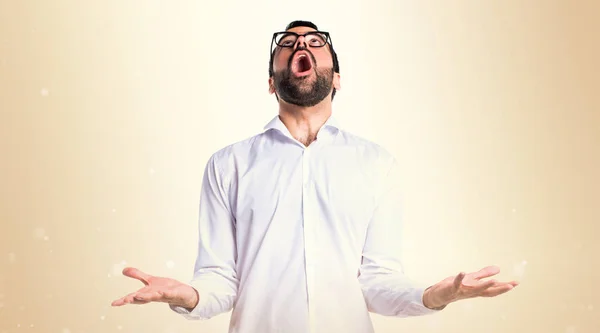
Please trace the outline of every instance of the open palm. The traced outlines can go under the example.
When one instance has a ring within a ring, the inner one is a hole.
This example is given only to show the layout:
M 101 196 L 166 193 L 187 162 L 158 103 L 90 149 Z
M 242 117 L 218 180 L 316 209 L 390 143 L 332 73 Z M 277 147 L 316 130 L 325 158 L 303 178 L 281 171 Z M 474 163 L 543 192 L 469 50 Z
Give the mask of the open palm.
M 470 273 L 466 273 L 462 272 L 455 276 L 451 276 L 441 281 L 440 286 L 437 291 L 436 298 L 444 304 L 450 303 L 458 300 L 476 297 L 494 297 L 505 293 L 511 290 L 518 285 L 518 281 L 500 282 L 495 279 L 483 280 L 486 278 L 496 275 L 501 271 L 497 266 L 488 266 L 476 272 Z
M 464 299 L 478 297 L 494 297 L 505 293 L 511 290 L 519 284 L 517 281 L 501 282 L 495 279 L 483 280 L 486 278 L 496 275 L 501 271 L 497 266 L 488 266 L 478 271 L 470 273 L 462 272 L 454 276 L 450 276 L 436 284 L 426 289 L 423 299 L 425 305 L 430 308 L 437 309 L 442 309 L 447 305 L 453 302 Z
M 123 270 L 124 275 L 141 281 L 145 285 L 140 289 L 112 302 L 112 306 L 120 306 L 128 304 L 144 304 L 152 302 L 163 302 L 178 306 L 182 306 L 188 308 L 193 308 L 198 301 L 198 295 L 195 289 L 188 285 L 170 278 L 152 276 L 132 267 L 128 267 Z

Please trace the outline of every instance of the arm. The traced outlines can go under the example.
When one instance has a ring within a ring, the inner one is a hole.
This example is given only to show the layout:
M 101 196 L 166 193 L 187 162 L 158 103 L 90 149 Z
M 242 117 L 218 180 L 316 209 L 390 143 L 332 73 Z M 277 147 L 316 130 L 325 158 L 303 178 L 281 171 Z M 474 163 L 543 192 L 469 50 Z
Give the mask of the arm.
M 423 315 L 436 312 L 441 309 L 430 309 L 424 305 L 423 298 L 425 289 L 412 281 L 404 274 L 400 259 L 401 245 L 402 224 L 400 208 L 401 200 L 399 178 L 399 169 L 395 158 L 391 164 L 388 172 L 381 187 L 377 205 L 369 224 L 362 255 L 362 262 L 360 268 L 359 279 L 369 311 L 382 315 L 401 317 Z
M 235 265 L 237 255 L 235 237 L 235 222 L 229 206 L 226 186 L 215 154 L 209 159 L 204 172 L 199 209 L 199 233 L 198 252 L 194 270 L 193 278 L 190 284 L 197 292 L 199 296 L 198 303 L 192 308 L 186 308 L 178 306 L 170 305 L 171 309 L 189 319 L 198 319 L 205 320 L 222 313 L 230 311 L 233 307 L 237 294 L 238 282 Z

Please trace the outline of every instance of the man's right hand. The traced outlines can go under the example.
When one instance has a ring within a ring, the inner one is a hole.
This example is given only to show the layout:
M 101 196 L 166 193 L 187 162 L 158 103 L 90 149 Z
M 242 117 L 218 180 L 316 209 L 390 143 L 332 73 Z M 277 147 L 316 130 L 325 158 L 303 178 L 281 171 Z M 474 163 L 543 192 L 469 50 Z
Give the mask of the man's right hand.
M 196 307 L 199 300 L 199 296 L 196 290 L 191 286 L 170 278 L 158 277 L 149 275 L 133 267 L 128 267 L 123 270 L 123 275 L 140 280 L 145 286 L 135 292 L 129 294 L 112 302 L 111 306 L 120 306 L 128 304 L 144 304 L 152 302 L 161 302 L 170 304 L 176 306 L 181 306 L 190 310 Z

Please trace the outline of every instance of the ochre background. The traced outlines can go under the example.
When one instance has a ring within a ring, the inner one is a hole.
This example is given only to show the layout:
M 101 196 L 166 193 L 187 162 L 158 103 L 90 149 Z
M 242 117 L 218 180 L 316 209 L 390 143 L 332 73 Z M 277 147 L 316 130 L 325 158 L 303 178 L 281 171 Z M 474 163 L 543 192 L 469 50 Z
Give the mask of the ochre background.
M 427 285 L 463 270 L 472 271 L 493 263 L 502 267 L 501 280 L 518 279 L 522 285 L 508 294 L 492 299 L 472 299 L 453 304 L 435 316 L 402 319 L 373 316 L 377 332 L 600 333 L 599 270 L 600 176 L 600 4 L 596 1 L 264 1 L 0 1 L 0 332 L 89 333 L 124 332 L 227 332 L 228 313 L 204 322 L 185 320 L 162 304 L 110 308 L 110 302 L 142 285 L 119 274 L 125 265 L 188 282 L 195 258 L 197 205 L 203 168 L 210 154 L 223 146 L 258 133 L 277 112 L 276 99 L 267 93 L 268 56 L 271 34 L 295 19 L 309 19 L 330 32 L 341 63 L 342 87 L 334 102 L 334 112 L 346 129 L 377 142 L 390 149 L 403 165 L 406 187 L 404 247 L 405 273 Z

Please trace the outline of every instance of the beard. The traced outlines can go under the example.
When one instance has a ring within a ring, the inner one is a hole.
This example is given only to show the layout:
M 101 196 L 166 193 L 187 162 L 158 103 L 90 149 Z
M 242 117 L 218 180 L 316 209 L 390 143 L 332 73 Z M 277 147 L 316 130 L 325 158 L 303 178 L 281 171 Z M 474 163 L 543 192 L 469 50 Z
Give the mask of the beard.
M 295 77 L 292 72 L 291 68 L 291 64 L 294 54 L 291 55 L 289 63 L 286 69 L 280 72 L 275 72 L 273 75 L 275 88 L 278 96 L 287 103 L 303 107 L 312 107 L 319 103 L 331 93 L 333 82 L 333 68 L 318 68 L 314 57 L 309 51 L 309 54 L 313 61 L 313 67 L 314 73 L 303 77 Z

